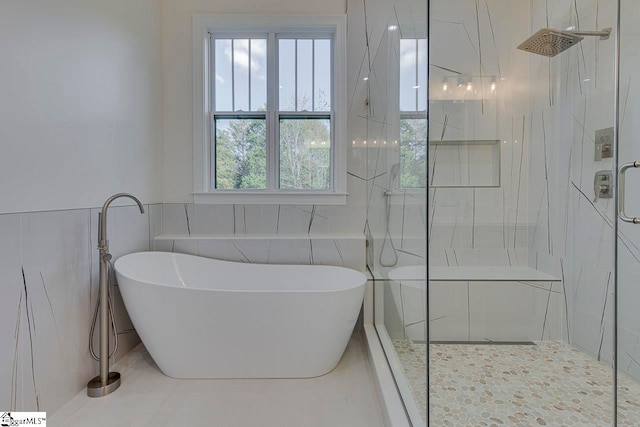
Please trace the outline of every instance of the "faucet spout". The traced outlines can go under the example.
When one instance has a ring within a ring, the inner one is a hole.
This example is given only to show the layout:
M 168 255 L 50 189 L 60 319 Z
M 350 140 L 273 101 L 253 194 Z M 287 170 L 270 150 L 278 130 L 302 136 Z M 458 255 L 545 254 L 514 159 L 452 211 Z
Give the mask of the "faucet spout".
M 135 201 L 140 209 L 140 213 L 143 214 L 145 213 L 144 207 L 139 199 L 132 195 L 127 193 L 118 193 L 108 198 L 102 207 L 102 211 L 99 216 L 98 247 L 103 251 L 108 251 L 107 228 L 107 214 L 108 208 L 113 201 L 119 198 L 129 198 Z

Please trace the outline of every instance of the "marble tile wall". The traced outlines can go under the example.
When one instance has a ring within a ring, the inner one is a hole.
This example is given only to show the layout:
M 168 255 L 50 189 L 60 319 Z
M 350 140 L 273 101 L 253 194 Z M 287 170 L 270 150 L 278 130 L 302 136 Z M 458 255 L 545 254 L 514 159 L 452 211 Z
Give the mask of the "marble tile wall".
M 89 353 L 89 334 L 98 288 L 97 216 L 100 209 L 87 209 L 7 214 L 0 215 L 0 252 L 2 256 L 0 260 L 0 300 L 3 304 L 0 314 L 0 341 L 4 344 L 0 348 L 0 407 L 12 410 L 38 410 L 53 413 L 85 387 L 87 382 L 98 373 L 98 366 Z M 110 207 L 108 232 L 111 252 L 115 259 L 123 254 L 150 249 L 153 236 L 160 230 L 162 218 L 161 205 L 145 205 L 146 213 L 142 216 L 136 207 Z M 140 342 L 132 326 L 116 287 L 114 293 L 114 304 L 119 336 L 117 359 Z
M 531 210 L 537 215 L 535 238 L 531 243 L 531 256 L 543 261 L 545 269 L 559 271 L 564 277 L 567 316 L 565 320 L 566 338 L 569 343 L 586 351 L 598 359 L 610 363 L 613 355 L 614 300 L 618 298 L 618 367 L 623 372 L 640 380 L 640 332 L 640 322 L 635 303 L 639 299 L 637 279 L 640 275 L 640 231 L 636 226 L 619 222 L 617 243 L 614 235 L 615 207 L 612 199 L 594 199 L 593 180 L 596 171 L 616 169 L 612 159 L 594 160 L 595 130 L 615 126 L 614 95 L 614 43 L 618 4 L 609 0 L 591 0 L 582 2 L 560 1 L 547 5 L 542 2 L 533 2 L 532 30 L 545 26 L 561 28 L 600 29 L 612 26 L 614 32 L 609 40 L 587 38 L 579 45 L 550 60 L 533 57 L 530 64 L 532 82 L 536 81 L 540 90 L 530 97 L 531 142 L 537 145 L 537 156 L 532 157 L 531 200 L 539 206 Z M 640 20 L 635 2 L 621 2 L 621 8 L 620 129 L 617 149 L 620 164 L 640 158 L 640 147 L 636 142 L 639 92 L 634 87 L 638 63 L 638 37 L 636 29 Z M 640 202 L 631 189 L 627 192 L 627 211 L 640 212 Z M 628 189 L 638 188 L 640 180 L 632 171 L 629 175 Z M 618 296 L 613 292 L 616 271 Z M 616 243 L 618 248 L 616 261 L 614 254 Z
M 502 140 L 502 188 L 434 188 L 430 190 L 430 262 L 435 265 L 463 265 L 451 255 L 453 249 L 494 250 L 494 260 L 483 254 L 485 265 L 502 265 L 506 250 L 516 249 L 528 265 L 562 278 L 563 339 L 602 360 L 611 362 L 613 341 L 614 261 L 614 206 L 612 200 L 602 199 L 594 201 L 593 176 L 596 171 L 615 169 L 612 160 L 594 161 L 594 131 L 614 125 L 614 39 L 587 38 L 577 46 L 553 58 L 547 58 L 518 51 L 516 46 L 542 27 L 593 29 L 615 27 L 617 4 L 607 0 L 566 1 L 548 2 L 458 2 L 431 1 L 431 139 L 497 138 Z M 638 231 L 623 224 L 620 229 L 618 287 L 631 298 L 621 298 L 620 342 L 624 371 L 637 371 L 640 317 L 630 314 L 634 309 L 623 304 L 635 297 L 634 278 L 638 276 Z M 639 21 L 632 4 L 623 5 L 620 156 L 634 159 L 640 155 L 630 142 L 634 132 L 634 94 L 632 82 L 637 60 L 634 28 Z M 467 76 L 498 76 L 496 93 L 487 95 L 486 89 L 467 93 L 443 88 L 442 83 L 453 70 Z M 438 167 L 437 156 L 431 152 L 431 169 Z
M 348 2 L 350 31 L 361 33 L 367 48 L 358 59 L 359 71 L 353 105 L 349 121 L 358 133 L 352 135 L 354 145 L 366 162 L 367 190 L 367 217 L 366 230 L 369 240 L 368 264 L 380 286 L 376 286 L 377 308 L 377 322 L 384 322 L 390 335 L 424 341 L 425 309 L 419 304 L 412 308 L 411 301 L 424 301 L 424 290 L 387 280 L 387 273 L 396 266 L 425 264 L 427 243 L 424 237 L 429 230 L 429 262 L 433 265 L 529 265 L 528 243 L 534 228 L 528 209 L 529 146 L 527 140 L 527 100 L 528 66 L 514 54 L 517 39 L 526 35 L 529 3 L 525 1 L 489 1 L 481 4 L 465 1 L 431 1 L 430 128 L 431 140 L 499 140 L 501 185 L 492 188 L 466 187 L 400 191 L 394 183 L 393 167 L 400 159 L 398 147 L 373 143 L 397 139 L 399 115 L 396 105 L 388 99 L 398 96 L 392 81 L 398 66 L 399 52 L 394 50 L 394 37 L 407 38 L 426 38 L 426 2 L 414 1 L 380 2 L 376 1 L 358 2 Z M 453 311 L 430 316 L 439 339 L 478 339 L 525 340 L 558 337 L 556 326 L 561 309 L 556 302 L 557 288 L 551 294 L 548 284 L 534 287 L 511 284 L 511 296 L 523 303 L 538 295 L 541 303 L 520 318 L 486 316 L 480 304 L 471 308 L 467 303 L 470 291 L 479 292 L 478 299 L 490 301 L 502 283 L 474 283 L 473 289 L 465 282 L 458 302 L 454 286 L 432 286 L 441 308 L 448 307 Z M 443 168 L 452 169 L 450 155 L 431 147 L 429 171 L 431 181 Z M 457 87 L 457 77 L 471 78 L 476 86 L 471 92 Z M 516 333 L 504 330 L 504 324 L 515 323 L 535 325 Z M 457 309 L 465 318 L 462 332 L 456 330 Z M 510 302 L 500 298 L 494 301 L 498 311 Z M 551 307 L 553 320 L 545 324 L 545 317 Z M 461 167 L 452 171 L 455 176 L 464 173 Z M 491 83 L 495 78 L 496 90 L 491 91 Z M 468 154 L 457 149 L 461 157 Z M 429 196 L 429 212 L 426 207 Z
M 343 207 L 324 206 L 264 205 L 214 205 L 172 204 L 162 204 L 162 232 L 156 235 L 154 250 L 184 253 L 239 262 L 330 265 L 343 266 L 361 271 L 365 271 L 365 238 L 359 225 L 346 220 L 340 221 L 341 216 L 335 212 Z
M 162 234 L 243 236 L 250 235 L 310 235 L 345 234 L 362 233 L 364 218 L 344 214 L 345 206 L 299 205 L 212 205 L 165 203 L 163 207 Z M 357 198 L 359 194 L 364 195 L 364 186 L 354 185 L 349 191 Z
M 565 340 L 603 361 L 611 362 L 613 353 L 614 289 L 615 207 L 612 199 L 595 199 L 593 184 L 595 172 L 602 170 L 613 170 L 615 166 L 611 158 L 598 161 L 594 159 L 595 130 L 615 126 L 614 100 L 614 37 L 604 40 L 588 36 L 577 46 L 549 59 L 538 55 L 529 55 L 530 78 L 532 90 L 529 99 L 528 132 L 531 145 L 531 170 L 529 190 L 530 215 L 536 219 L 529 247 L 530 265 L 564 278 L 565 317 L 563 326 Z M 534 32 L 543 27 L 588 29 L 592 30 L 616 26 L 616 2 L 604 0 L 574 2 L 569 0 L 550 3 L 536 1 L 532 2 L 530 32 Z
M 539 282 L 515 281 L 498 282 L 478 281 L 429 281 L 429 296 L 431 304 L 429 310 L 429 326 L 430 340 L 440 342 L 464 341 L 487 342 L 524 342 L 562 339 L 563 302 L 562 282 Z M 407 339 L 420 342 L 425 340 L 426 333 L 425 292 L 424 281 L 380 281 L 385 284 L 379 290 L 385 294 L 384 317 L 387 332 L 392 339 Z
M 485 154 L 472 155 L 468 148 L 457 146 L 459 165 L 452 163 L 450 148 L 431 145 L 429 153 L 429 177 L 431 183 L 446 168 L 445 175 L 460 176 L 459 181 L 468 184 L 460 187 L 432 186 L 428 193 L 429 210 L 426 222 L 429 233 L 429 263 L 433 266 L 530 266 L 530 243 L 535 234 L 536 216 L 531 213 L 530 178 L 532 174 L 529 107 L 529 58 L 517 51 L 517 45 L 528 36 L 530 1 L 489 0 L 482 2 L 432 0 L 430 14 L 431 35 L 430 52 L 429 136 L 431 141 L 462 140 L 497 140 L 500 162 L 487 162 Z M 506 282 L 432 282 L 430 289 L 432 305 L 429 315 L 431 331 L 436 340 L 522 341 L 561 338 L 562 288 L 559 284 Z M 499 181 L 488 187 L 486 181 L 473 182 L 468 171 L 475 167 L 499 168 Z
M 430 140 L 499 140 L 501 154 L 499 186 L 487 188 L 473 185 L 456 188 L 438 187 L 429 189 L 429 243 L 431 262 L 438 263 L 444 249 L 499 250 L 486 252 L 497 257 L 493 259 L 484 258 L 489 265 L 501 265 L 507 250 L 526 250 L 532 233 L 533 222 L 530 216 L 528 191 L 530 170 L 530 145 L 527 137 L 528 107 L 526 102 L 528 73 L 527 62 L 518 55 L 516 47 L 520 40 L 526 38 L 529 1 L 492 0 L 480 2 L 433 0 L 431 5 L 430 82 Z M 430 149 L 429 175 L 433 179 L 439 168 L 450 167 L 445 158 L 438 158 L 438 146 Z M 444 259 L 451 265 L 465 265 L 448 259 Z M 468 162 L 478 161 L 477 157 L 469 156 Z
M 365 240 L 363 235 L 307 235 L 297 236 L 293 235 L 275 236 L 213 236 L 199 235 L 185 236 L 167 235 L 159 236 L 155 238 L 154 250 L 183 253 L 236 262 L 250 263 L 285 264 L 330 265 L 350 268 L 360 271 L 365 271 Z
M 367 221 L 364 227 L 370 241 L 368 260 L 370 268 L 383 279 L 387 270 L 396 266 L 425 262 L 425 245 L 421 237 L 429 229 L 430 262 L 434 265 L 470 265 L 480 258 L 485 265 L 528 265 L 564 278 L 561 291 L 563 320 L 562 337 L 601 358 L 611 354 L 611 294 L 613 205 L 604 199 L 590 204 L 593 172 L 612 168 L 611 161 L 593 162 L 593 132 L 613 124 L 612 44 L 588 38 L 578 47 L 550 60 L 520 51 L 516 47 L 534 31 L 545 26 L 614 27 L 615 5 L 602 0 L 553 2 L 492 0 L 481 2 L 435 0 L 431 2 L 432 41 L 430 47 L 430 136 L 431 140 L 464 139 L 501 140 L 501 186 L 493 188 L 433 188 L 429 190 L 430 211 L 426 212 L 425 197 L 414 193 L 386 196 L 392 188 L 391 169 L 398 159 L 397 148 L 371 148 L 371 140 L 384 140 L 394 133 L 394 112 L 387 100 L 392 93 L 387 82 L 392 72 L 389 27 L 420 28 L 419 12 L 407 18 L 406 10 L 416 10 L 416 2 L 348 2 L 351 40 L 367 47 L 352 65 L 359 73 L 350 72 L 351 86 L 355 86 L 350 111 L 350 138 L 357 142 L 354 152 L 362 161 L 367 182 Z M 430 174 L 438 170 L 437 149 L 430 150 Z M 473 80 L 473 90 L 455 85 L 458 77 Z M 478 252 L 469 259 L 454 257 L 463 250 Z M 415 29 L 406 33 L 420 36 Z M 636 348 L 638 340 L 629 338 Z M 490 88 L 495 79 L 496 91 Z
M 387 273 L 396 266 L 425 264 L 427 243 L 424 236 L 429 232 L 429 262 L 433 265 L 529 265 L 529 244 L 536 225 L 529 211 L 530 145 L 528 139 L 528 62 L 516 54 L 517 40 L 526 38 L 530 6 L 528 1 L 491 0 L 484 2 L 434 0 L 430 2 L 431 13 L 429 135 L 431 140 L 498 140 L 501 161 L 499 165 L 500 185 L 493 187 L 470 186 L 453 188 L 439 187 L 426 190 L 399 190 L 394 184 L 393 167 L 400 159 L 397 147 L 372 146 L 371 142 L 398 139 L 399 106 L 388 100 L 398 96 L 392 81 L 399 62 L 399 52 L 394 50 L 394 37 L 407 38 L 426 38 L 426 2 L 405 0 L 394 2 L 370 1 L 349 3 L 349 29 L 361 33 L 367 48 L 358 59 L 359 72 L 354 99 L 349 121 L 357 132 L 351 136 L 366 162 L 367 190 L 367 222 L 365 227 L 369 240 L 368 264 L 375 277 L 386 284 L 375 288 L 384 300 L 384 310 L 378 310 L 378 322 L 384 321 L 389 332 L 406 336 L 409 327 L 413 339 L 424 338 L 424 310 L 409 312 L 395 303 L 406 301 L 401 284 L 386 280 Z M 466 174 L 467 165 L 451 165 L 451 152 L 435 146 L 429 150 L 429 182 L 445 168 L 454 175 Z M 500 334 L 497 328 L 491 328 L 487 317 L 478 314 L 476 321 L 478 339 L 491 339 L 512 334 Z M 542 325 L 550 304 L 549 289 L 532 289 L 546 302 L 526 322 Z M 444 340 L 448 330 L 453 334 L 456 312 L 437 316 Z M 473 288 L 484 295 L 500 284 L 494 283 Z M 458 79 L 472 81 L 471 91 L 457 85 Z M 456 294 L 451 286 L 437 294 L 449 298 Z M 469 308 L 463 310 L 467 318 L 465 337 L 470 337 Z M 458 149 L 459 156 L 475 162 L 478 158 Z M 527 339 L 540 339 L 542 334 L 525 334 Z M 523 302 L 528 298 L 525 293 L 513 296 Z M 415 292 L 408 286 L 407 293 Z
M 360 175 L 366 182 L 366 219 L 365 230 L 369 243 L 368 265 L 373 272 L 384 274 L 389 267 L 404 265 L 424 264 L 426 259 L 426 189 L 402 191 L 398 189 L 398 175 L 393 173 L 393 168 L 400 160 L 399 147 L 390 142 L 399 140 L 398 79 L 400 55 L 397 38 L 426 38 L 427 1 L 421 0 L 399 0 L 392 2 L 381 0 L 368 0 L 364 2 L 348 0 L 347 4 L 350 38 L 349 42 L 355 54 L 349 64 L 350 77 L 355 87 L 349 109 L 349 137 L 362 166 Z

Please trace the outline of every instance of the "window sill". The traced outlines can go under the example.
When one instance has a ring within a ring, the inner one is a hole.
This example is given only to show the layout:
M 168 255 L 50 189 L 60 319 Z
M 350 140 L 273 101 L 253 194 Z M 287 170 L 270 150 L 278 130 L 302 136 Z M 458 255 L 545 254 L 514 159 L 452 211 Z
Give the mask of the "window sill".
M 236 204 L 253 205 L 257 204 L 264 205 L 279 205 L 283 204 L 290 205 L 346 205 L 348 193 L 332 193 L 302 192 L 275 192 L 241 191 L 227 191 L 205 192 L 194 193 L 194 204 Z

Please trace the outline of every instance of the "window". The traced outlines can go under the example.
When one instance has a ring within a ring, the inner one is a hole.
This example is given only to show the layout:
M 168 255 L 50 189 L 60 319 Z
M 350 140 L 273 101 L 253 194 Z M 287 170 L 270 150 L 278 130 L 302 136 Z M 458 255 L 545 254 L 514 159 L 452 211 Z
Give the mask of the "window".
M 194 190 L 196 203 L 259 203 L 346 204 L 345 65 L 345 21 L 343 16 L 194 15 Z
M 332 61 L 331 36 L 296 38 L 292 35 L 272 33 L 262 35 L 263 38 L 231 38 L 227 35 L 211 33 L 210 54 L 213 59 L 212 85 L 213 89 L 212 119 L 214 134 L 212 151 L 216 165 L 212 169 L 212 189 L 262 189 L 331 190 L 331 128 L 332 114 L 331 69 Z M 272 165 L 274 182 L 269 182 L 267 154 L 271 150 L 278 154 L 276 162 Z M 268 46 L 272 46 L 277 69 L 270 74 L 267 65 Z M 267 88 L 277 85 L 277 108 L 269 108 L 274 103 L 269 98 Z M 270 141 L 269 135 L 275 137 L 275 141 Z M 268 132 L 267 128 L 273 128 L 274 132 Z
M 424 188 L 426 184 L 427 126 L 426 112 L 427 102 L 427 40 L 423 38 L 419 39 L 408 39 L 402 38 L 399 44 L 400 61 L 399 72 L 400 140 L 400 189 L 407 189 Z

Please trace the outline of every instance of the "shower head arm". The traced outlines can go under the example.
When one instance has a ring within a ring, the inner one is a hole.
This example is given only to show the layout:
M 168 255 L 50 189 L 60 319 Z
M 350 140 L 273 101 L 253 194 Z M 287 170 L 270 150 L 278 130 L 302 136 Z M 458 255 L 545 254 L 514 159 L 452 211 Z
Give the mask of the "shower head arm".
M 606 28 L 601 31 L 568 31 L 571 33 L 578 36 L 599 36 L 601 40 L 607 40 L 610 36 L 612 29 L 610 28 Z

